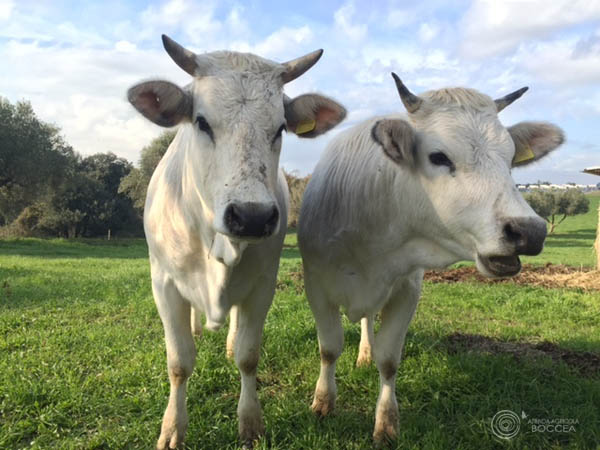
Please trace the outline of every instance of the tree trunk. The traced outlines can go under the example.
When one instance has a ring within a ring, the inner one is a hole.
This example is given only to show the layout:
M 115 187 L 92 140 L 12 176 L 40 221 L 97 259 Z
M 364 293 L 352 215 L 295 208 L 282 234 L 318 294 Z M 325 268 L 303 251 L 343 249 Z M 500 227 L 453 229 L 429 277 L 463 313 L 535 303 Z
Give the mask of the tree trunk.
M 596 258 L 596 269 L 600 271 L 600 207 L 599 205 L 598 212 L 598 220 L 596 238 L 595 242 Z

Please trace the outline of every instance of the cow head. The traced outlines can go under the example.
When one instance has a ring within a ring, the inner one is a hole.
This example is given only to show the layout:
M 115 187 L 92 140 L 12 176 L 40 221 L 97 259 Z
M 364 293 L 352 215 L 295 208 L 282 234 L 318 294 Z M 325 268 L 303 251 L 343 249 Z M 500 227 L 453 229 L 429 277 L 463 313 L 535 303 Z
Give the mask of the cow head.
M 411 93 L 396 75 L 392 73 L 401 98 L 408 112 L 408 120 L 394 119 L 377 121 L 372 130 L 372 135 L 393 162 L 407 169 L 418 178 L 441 231 L 434 236 L 428 236 L 457 258 L 475 260 L 479 271 L 488 276 L 509 276 L 518 273 L 521 267 L 518 255 L 535 255 L 541 252 L 546 234 L 546 223 L 533 211 L 516 189 L 511 173 L 513 167 L 530 164 L 542 158 L 563 143 L 564 135 L 561 129 L 549 123 L 524 122 L 505 128 L 498 119 L 498 113 L 525 92 L 526 87 L 495 101 L 472 89 L 453 88 L 430 91 L 418 96 Z
M 278 230 L 280 219 L 280 208 L 275 195 L 278 178 L 278 165 L 283 131 L 293 132 L 301 137 L 315 137 L 334 127 L 345 117 L 346 110 L 334 100 L 315 94 L 306 94 L 290 100 L 283 92 L 284 85 L 300 76 L 314 65 L 323 53 L 319 50 L 294 60 L 281 64 L 250 54 L 223 51 L 196 55 L 163 34 L 163 43 L 167 52 L 179 66 L 193 77 L 192 83 L 183 88 L 167 81 L 150 81 L 137 84 L 128 90 L 128 99 L 139 112 L 156 124 L 167 127 L 183 124 L 169 152 L 179 152 L 178 159 L 183 166 L 181 170 L 181 189 L 202 213 L 201 222 L 211 224 L 215 232 L 237 241 L 250 241 L 268 237 Z

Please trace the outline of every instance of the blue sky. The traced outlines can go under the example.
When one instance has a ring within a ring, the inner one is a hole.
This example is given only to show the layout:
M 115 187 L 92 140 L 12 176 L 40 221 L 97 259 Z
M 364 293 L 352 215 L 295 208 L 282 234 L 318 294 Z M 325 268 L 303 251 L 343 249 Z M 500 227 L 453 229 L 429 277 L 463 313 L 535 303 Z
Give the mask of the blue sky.
M 584 167 L 600 165 L 600 0 L 502 1 L 342 1 L 262 2 L 168 0 L 152 2 L 130 1 L 26 1 L 0 0 L 0 94 L 12 101 L 29 99 L 42 119 L 59 125 L 68 141 L 82 154 L 110 151 L 137 163 L 140 149 L 163 130 L 138 116 L 125 100 L 126 88 L 142 79 L 165 78 L 183 85 L 190 80 L 163 51 L 159 35 L 164 32 L 196 52 L 224 49 L 247 51 L 278 61 L 291 59 L 318 48 L 326 50 L 322 59 L 311 71 L 285 88 L 291 96 L 315 90 L 335 98 L 349 108 L 349 117 L 336 132 L 374 115 L 402 111 L 390 72 L 395 70 L 414 93 L 447 86 L 468 86 L 497 97 L 527 85 L 531 90 L 500 114 L 506 126 L 522 120 L 547 120 L 563 127 L 569 141 L 546 160 L 531 167 L 512 171 L 517 182 L 537 181 L 597 183 L 600 178 L 580 173 Z M 281 162 L 286 169 L 309 174 L 333 133 L 315 140 L 302 140 L 286 135 Z

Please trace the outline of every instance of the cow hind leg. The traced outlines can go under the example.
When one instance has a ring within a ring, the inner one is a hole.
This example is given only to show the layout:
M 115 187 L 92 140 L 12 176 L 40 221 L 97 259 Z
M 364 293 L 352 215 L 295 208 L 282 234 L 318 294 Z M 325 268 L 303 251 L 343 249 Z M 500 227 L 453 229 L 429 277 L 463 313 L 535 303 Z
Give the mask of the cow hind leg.
M 196 352 L 191 327 L 191 316 L 189 303 L 181 297 L 172 281 L 153 281 L 153 290 L 156 305 L 163 324 L 166 344 L 168 373 L 170 384 L 170 393 L 167 407 L 164 413 L 160 436 L 157 443 L 157 450 L 182 448 L 188 422 L 186 403 L 186 383 L 194 368 Z
M 375 337 L 374 355 L 380 378 L 380 391 L 376 406 L 376 416 L 373 437 L 375 441 L 379 443 L 383 441 L 393 440 L 397 437 L 398 421 L 398 408 L 395 391 L 397 369 L 401 358 L 406 333 L 419 299 L 422 273 L 418 272 L 404 283 L 397 296 L 392 297 L 382 311 L 382 318 L 380 330 Z
M 337 391 L 335 379 L 336 362 L 342 352 L 344 340 L 339 306 L 330 303 L 320 289 L 311 289 L 311 283 L 307 278 L 307 296 L 315 319 L 318 337 L 320 353 L 320 372 L 315 390 L 311 408 L 316 415 L 326 416 L 334 409 Z
M 202 319 L 202 314 L 197 308 L 191 307 L 191 329 L 194 336 L 201 337 L 202 335 L 203 326 Z
M 226 355 L 228 359 L 233 359 L 237 332 L 238 330 L 238 307 L 234 305 L 230 311 L 230 319 L 227 337 L 226 344 Z
M 356 367 L 367 366 L 372 363 L 372 349 L 374 342 L 374 317 L 372 316 L 361 318 L 361 336 L 358 355 L 356 363 Z

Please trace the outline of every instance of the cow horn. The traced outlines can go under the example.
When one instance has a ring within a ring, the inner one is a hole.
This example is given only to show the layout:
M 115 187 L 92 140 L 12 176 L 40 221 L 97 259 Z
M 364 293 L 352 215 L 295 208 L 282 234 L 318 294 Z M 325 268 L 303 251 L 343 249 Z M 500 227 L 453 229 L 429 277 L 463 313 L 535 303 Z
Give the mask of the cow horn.
M 186 72 L 195 77 L 198 66 L 196 54 L 186 49 L 163 33 L 162 37 L 162 41 L 165 49 L 174 62 Z
M 396 74 L 392 72 L 392 77 L 393 77 L 400 96 L 403 103 L 405 107 L 409 113 L 415 113 L 420 107 L 422 103 L 422 99 L 415 95 L 410 92 L 406 87 L 401 80 Z
M 320 58 L 324 50 L 320 49 L 296 59 L 283 63 L 284 71 L 281 76 L 283 83 L 287 83 L 299 77 L 312 67 Z
M 517 90 L 501 98 L 494 100 L 497 108 L 497 112 L 499 112 L 519 98 L 528 90 L 528 87 L 524 87 Z

